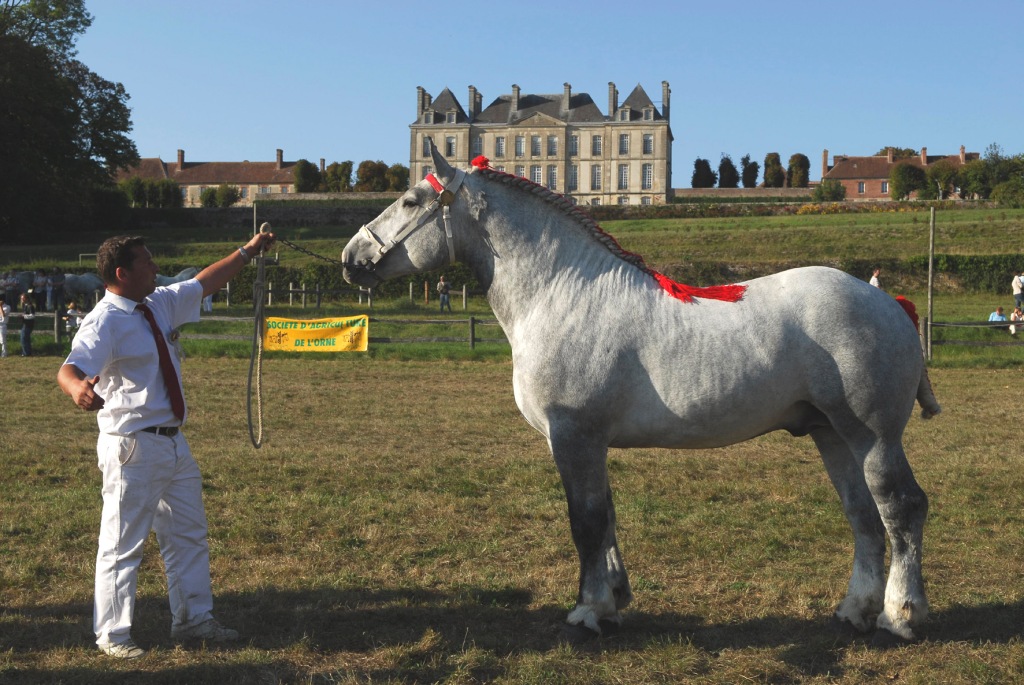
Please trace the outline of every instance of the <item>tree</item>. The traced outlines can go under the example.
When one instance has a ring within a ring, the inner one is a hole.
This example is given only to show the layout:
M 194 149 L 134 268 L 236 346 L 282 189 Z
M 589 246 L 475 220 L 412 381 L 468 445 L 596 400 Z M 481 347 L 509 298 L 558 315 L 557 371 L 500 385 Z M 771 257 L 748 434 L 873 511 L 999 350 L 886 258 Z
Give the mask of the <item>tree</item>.
M 720 161 L 718 173 L 718 186 L 721 188 L 737 188 L 739 185 L 740 177 L 734 164 L 729 155 L 723 153 Z
M 959 185 L 959 165 L 948 159 L 942 159 L 927 168 L 926 174 L 927 180 L 927 185 L 935 191 L 936 199 L 944 199 L 954 192 Z
M 340 163 L 334 162 L 326 167 L 325 172 L 321 181 L 323 189 L 328 192 L 348 192 L 352 190 L 352 179 L 353 161 L 346 161 Z
M 767 154 L 764 163 L 764 187 L 769 188 L 780 188 L 784 186 L 785 180 L 785 171 L 781 164 L 781 159 L 779 153 L 772 152 Z
M 146 194 L 146 184 L 140 177 L 132 177 L 123 181 L 118 184 L 119 189 L 127 196 L 131 207 L 142 207 L 146 206 L 147 199 Z
M 215 195 L 216 206 L 221 207 L 229 207 L 237 203 L 241 196 L 239 189 L 235 186 L 226 184 L 221 184 L 217 187 Z
M 388 168 L 384 162 L 366 160 L 361 162 L 357 170 L 357 180 L 354 190 L 361 192 L 383 192 L 387 190 L 388 186 L 388 181 L 386 176 Z
M 806 188 L 809 184 L 809 176 L 810 162 L 806 155 L 800 153 L 796 153 L 790 157 L 786 175 L 786 186 L 793 188 Z
M 213 187 L 207 187 L 202 190 L 200 194 L 200 202 L 202 207 L 207 208 L 213 208 L 218 206 L 217 199 L 217 189 Z
M 975 159 L 968 162 L 961 167 L 959 172 L 961 192 L 961 197 L 977 199 L 988 199 L 992 191 L 993 186 L 989 167 L 985 160 Z
M 697 158 L 694 163 L 694 169 L 691 180 L 691 186 L 694 188 L 713 188 L 717 182 L 718 178 L 712 169 L 708 160 L 701 158 Z
M 1013 208 L 1024 208 L 1024 178 L 1018 177 L 1002 183 L 996 186 L 991 193 L 991 199 L 1003 206 Z
M 750 155 L 748 154 L 741 158 L 741 172 L 742 184 L 744 188 L 755 188 L 757 185 L 757 180 L 760 170 L 760 166 L 757 162 L 751 161 Z
M 903 200 L 909 198 L 910 194 L 923 188 L 926 182 L 926 176 L 924 170 L 920 167 L 910 163 L 902 162 L 894 166 L 890 173 L 890 196 L 896 200 Z
M 131 128 L 128 96 L 122 85 L 104 80 L 73 58 L 75 38 L 91 24 L 92 17 L 85 11 L 83 0 L 1 0 L 0 5 L 0 106 L 0 195 L 0 229 L 12 237 L 15 231 L 29 236 L 36 229 L 56 230 L 87 225 L 91 218 L 95 187 L 112 188 L 111 174 L 138 161 L 137 149 L 127 135 Z
M 296 191 L 300 193 L 315 192 L 320 186 L 322 181 L 320 171 L 315 165 L 304 159 L 301 159 L 296 162 L 293 172 L 293 179 Z
M 836 202 L 845 200 L 846 194 L 846 189 L 842 182 L 836 179 L 823 179 L 821 183 L 815 188 L 812 194 L 812 200 L 817 203 L 828 202 Z
M 388 190 L 395 191 L 404 191 L 408 189 L 409 185 L 409 178 L 410 172 L 409 168 L 399 163 L 397 163 L 389 167 L 385 175 L 388 183 Z
M 919 151 L 911 148 L 900 148 L 893 146 L 889 146 L 881 149 L 880 151 L 876 152 L 874 156 L 887 156 L 889 151 L 892 149 L 894 161 L 904 159 L 917 157 L 919 155 Z

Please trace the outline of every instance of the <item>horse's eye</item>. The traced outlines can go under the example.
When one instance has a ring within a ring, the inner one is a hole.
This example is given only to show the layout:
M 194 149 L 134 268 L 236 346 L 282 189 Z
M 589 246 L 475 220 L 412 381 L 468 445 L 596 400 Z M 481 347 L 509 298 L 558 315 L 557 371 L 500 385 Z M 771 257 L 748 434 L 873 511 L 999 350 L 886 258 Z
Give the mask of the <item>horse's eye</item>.
M 414 208 L 418 206 L 418 204 L 414 198 L 403 198 L 403 208 Z

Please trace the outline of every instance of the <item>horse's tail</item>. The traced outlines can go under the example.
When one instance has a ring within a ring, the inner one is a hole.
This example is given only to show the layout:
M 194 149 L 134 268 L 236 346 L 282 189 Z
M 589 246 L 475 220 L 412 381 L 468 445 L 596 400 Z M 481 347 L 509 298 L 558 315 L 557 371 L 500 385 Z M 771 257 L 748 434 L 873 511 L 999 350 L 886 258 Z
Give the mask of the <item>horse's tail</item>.
M 923 365 L 916 399 L 922 408 L 921 415 L 922 419 L 930 419 L 941 412 L 941 408 L 932 390 L 930 380 L 927 373 L 927 366 Z M 901 295 L 895 298 L 914 324 L 916 330 L 920 330 L 918 317 L 915 304 L 910 300 Z
M 922 364 L 922 369 L 917 394 L 917 400 L 921 407 L 921 419 L 929 419 L 939 414 L 942 410 L 932 390 L 931 385 L 926 366 Z

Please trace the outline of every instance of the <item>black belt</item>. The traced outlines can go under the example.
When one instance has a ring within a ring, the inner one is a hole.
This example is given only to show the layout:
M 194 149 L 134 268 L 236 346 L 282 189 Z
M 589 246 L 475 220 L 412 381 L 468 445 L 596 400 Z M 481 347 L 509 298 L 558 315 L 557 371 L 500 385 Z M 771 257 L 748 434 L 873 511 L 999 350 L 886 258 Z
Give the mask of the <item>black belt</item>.
M 169 427 L 150 427 L 141 429 L 141 431 L 169 437 L 174 437 L 179 432 L 180 428 L 175 426 Z

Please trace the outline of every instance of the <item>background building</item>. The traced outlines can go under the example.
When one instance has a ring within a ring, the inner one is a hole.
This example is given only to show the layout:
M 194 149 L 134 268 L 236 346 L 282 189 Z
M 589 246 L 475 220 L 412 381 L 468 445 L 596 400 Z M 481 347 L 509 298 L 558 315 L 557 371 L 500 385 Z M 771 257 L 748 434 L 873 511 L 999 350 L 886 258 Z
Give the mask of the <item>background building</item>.
M 822 180 L 837 180 L 842 183 L 846 190 L 846 200 L 869 200 L 890 199 L 889 181 L 892 170 L 898 164 L 905 163 L 920 167 L 927 172 L 928 167 L 942 160 L 948 160 L 956 167 L 962 166 L 968 162 L 981 158 L 978 152 L 967 153 L 962 145 L 958 155 L 941 155 L 929 156 L 926 148 L 922 147 L 918 156 L 896 159 L 892 149 L 888 149 L 887 155 L 871 156 L 858 156 L 836 155 L 833 160 L 833 166 L 828 166 L 828 150 L 823 150 L 822 161 Z
M 282 149 L 276 149 L 276 160 L 272 162 L 186 162 L 184 150 L 178 149 L 176 162 L 165 162 L 160 158 L 142 158 L 137 165 L 119 173 L 115 180 L 119 182 L 132 177 L 156 181 L 168 179 L 178 183 L 182 196 L 182 206 L 189 207 L 201 206 L 200 196 L 206 188 L 216 188 L 222 184 L 237 187 L 241 197 L 235 206 L 251 206 L 253 201 L 273 195 L 295 193 L 294 176 L 295 161 L 285 162 Z M 324 171 L 324 160 L 320 159 L 320 170 Z
M 518 85 L 483 109 L 481 92 L 469 85 L 466 109 L 446 87 L 436 99 L 418 86 L 416 121 L 410 125 L 410 182 L 415 183 L 432 171 L 426 140 L 431 137 L 442 154 L 452 163 L 466 168 L 477 155 L 485 155 L 493 168 L 530 179 L 581 204 L 660 204 L 671 200 L 671 153 L 673 138 L 669 123 L 670 90 L 668 81 L 662 81 L 662 109 L 656 107 L 639 83 L 620 105 L 615 83 L 608 83 L 608 113 L 603 115 L 588 93 L 573 94 L 569 83 L 565 83 L 562 94 L 546 95 L 522 94 Z

